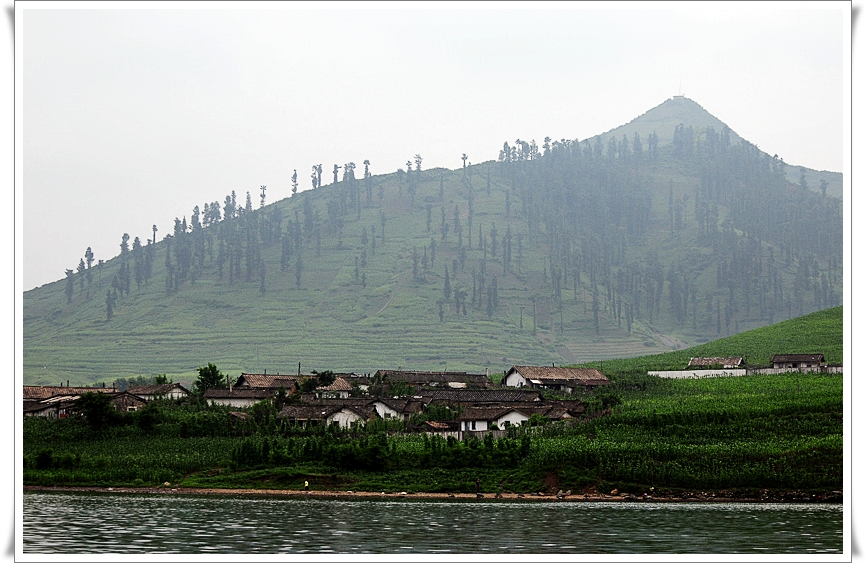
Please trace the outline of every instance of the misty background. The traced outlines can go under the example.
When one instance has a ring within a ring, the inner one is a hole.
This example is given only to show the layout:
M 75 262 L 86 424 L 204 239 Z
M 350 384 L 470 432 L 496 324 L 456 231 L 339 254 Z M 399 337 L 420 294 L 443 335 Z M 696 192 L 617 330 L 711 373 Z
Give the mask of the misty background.
M 267 186 L 267 203 L 290 196 L 292 171 L 297 170 L 300 190 L 310 189 L 311 166 L 322 163 L 324 185 L 331 184 L 333 165 L 370 159 L 372 174 L 391 173 L 420 153 L 424 168 L 460 168 L 464 152 L 472 164 L 495 159 L 504 141 L 587 138 L 624 124 L 672 96 L 684 93 L 763 151 L 781 156 L 789 165 L 843 172 L 843 131 L 847 2 L 791 4 L 621 4 L 586 6 L 582 4 L 479 4 L 434 6 L 410 4 L 230 4 L 130 5 L 107 3 L 88 7 L 20 2 L 16 10 L 23 74 L 23 218 L 23 290 L 64 278 L 64 269 L 75 267 L 89 245 L 98 261 L 117 256 L 123 232 L 146 241 L 156 224 L 158 240 L 170 232 L 175 217 L 189 217 L 194 206 L 221 200 L 234 189 L 242 202 L 248 190 L 257 207 L 262 184 Z

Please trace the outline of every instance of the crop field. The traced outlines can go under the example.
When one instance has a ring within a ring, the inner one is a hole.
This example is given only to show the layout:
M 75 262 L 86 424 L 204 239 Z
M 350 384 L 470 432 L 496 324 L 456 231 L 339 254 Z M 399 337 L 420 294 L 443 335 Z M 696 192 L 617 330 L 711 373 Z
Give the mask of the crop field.
M 770 366 L 773 354 L 824 353 L 826 363 L 841 364 L 843 360 L 843 307 L 836 307 L 723 338 L 682 350 L 653 355 L 585 363 L 580 365 L 601 368 L 606 375 L 645 373 L 650 370 L 686 370 L 690 357 L 719 357 L 742 356 L 747 364 Z

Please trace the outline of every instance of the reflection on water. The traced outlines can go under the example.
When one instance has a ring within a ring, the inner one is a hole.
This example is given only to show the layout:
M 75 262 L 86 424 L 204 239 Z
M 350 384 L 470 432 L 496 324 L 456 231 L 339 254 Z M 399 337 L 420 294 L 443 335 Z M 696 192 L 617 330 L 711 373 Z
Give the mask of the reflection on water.
M 60 493 L 25 493 L 23 524 L 25 553 L 426 553 L 842 553 L 842 505 L 583 503 L 434 502 L 399 500 L 304 500 L 267 497 L 244 497 Z

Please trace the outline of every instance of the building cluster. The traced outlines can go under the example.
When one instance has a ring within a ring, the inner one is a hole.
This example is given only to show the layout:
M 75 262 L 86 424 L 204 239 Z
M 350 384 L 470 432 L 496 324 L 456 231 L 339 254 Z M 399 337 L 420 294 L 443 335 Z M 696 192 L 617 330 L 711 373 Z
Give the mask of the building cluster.
M 648 374 L 668 378 L 687 378 L 721 376 L 737 376 L 763 374 L 777 374 L 794 372 L 807 373 L 842 373 L 842 366 L 838 364 L 826 364 L 824 355 L 820 353 L 809 354 L 774 354 L 771 359 L 772 367 L 756 365 L 748 365 L 742 356 L 722 357 L 691 357 L 686 370 L 662 371 L 648 371 Z
M 243 373 L 231 387 L 206 389 L 203 396 L 208 403 L 242 409 L 279 395 L 287 399 L 277 415 L 279 419 L 307 425 L 334 424 L 345 427 L 365 424 L 375 419 L 408 421 L 412 416 L 440 406 L 453 408 L 457 416 L 453 420 L 424 422 L 424 430 L 431 433 L 461 438 L 476 432 L 505 431 L 509 426 L 525 424 L 534 414 L 550 420 L 564 420 L 578 417 L 584 413 L 584 405 L 578 400 L 545 399 L 542 391 L 555 391 L 561 397 L 579 390 L 592 390 L 610 382 L 598 369 L 530 366 L 514 366 L 505 372 L 501 384 L 496 384 L 485 374 L 474 374 L 465 372 L 380 370 L 372 374 L 343 373 L 333 374 L 333 382 L 309 392 L 302 391 L 302 382 L 317 375 L 253 374 Z M 183 398 L 191 393 L 182 384 L 134 386 L 122 392 L 115 389 L 61 386 L 24 386 L 24 416 L 66 417 L 73 411 L 75 399 L 85 392 L 108 393 L 116 409 L 125 412 L 134 411 L 155 398 Z M 395 388 L 404 391 L 400 396 L 388 396 Z M 246 413 L 238 410 L 233 416 L 245 419 Z

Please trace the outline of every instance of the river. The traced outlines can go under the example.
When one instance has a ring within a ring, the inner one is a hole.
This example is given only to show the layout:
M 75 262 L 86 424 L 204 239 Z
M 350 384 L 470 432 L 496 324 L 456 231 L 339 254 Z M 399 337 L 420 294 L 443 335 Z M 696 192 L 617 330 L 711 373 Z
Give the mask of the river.
M 24 554 L 159 553 L 204 554 L 356 553 L 402 553 L 425 554 L 462 553 L 655 554 L 671 553 L 730 554 L 804 554 L 843 553 L 843 510 L 840 504 L 646 503 L 571 502 L 567 503 L 509 502 L 435 502 L 416 500 L 324 500 L 265 497 L 28 492 L 23 496 L 23 550 Z

